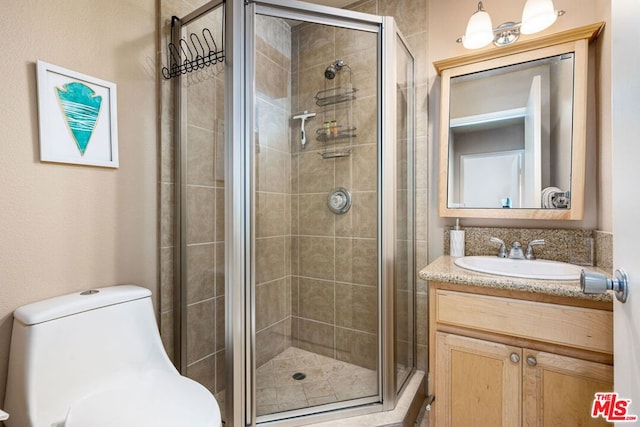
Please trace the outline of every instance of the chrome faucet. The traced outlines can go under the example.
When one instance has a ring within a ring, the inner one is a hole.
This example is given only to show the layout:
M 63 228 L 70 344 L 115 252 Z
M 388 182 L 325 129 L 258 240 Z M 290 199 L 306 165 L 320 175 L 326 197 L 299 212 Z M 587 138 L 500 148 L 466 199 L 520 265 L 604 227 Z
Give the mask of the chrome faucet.
M 497 256 L 501 258 L 505 258 L 507 257 L 507 253 L 505 244 L 503 240 L 495 237 L 491 237 L 489 242 L 495 243 L 500 245 L 499 251 Z
M 524 252 L 523 252 L 521 243 L 520 243 L 516 241 L 511 244 L 511 245 L 508 256 L 509 259 L 514 259 L 521 260 L 525 259 L 525 257 Z
M 545 243 L 544 239 L 537 239 L 529 242 L 525 253 L 525 258 L 528 260 L 535 260 L 536 258 L 533 251 L 533 246 L 546 244 Z
M 500 245 L 497 256 L 501 258 L 504 258 L 520 260 L 535 260 L 536 258 L 533 251 L 533 246 L 545 244 L 544 239 L 538 239 L 528 242 L 526 252 L 522 250 L 522 244 L 515 240 L 511 245 L 507 254 L 506 246 L 503 240 L 492 236 L 489 241 Z

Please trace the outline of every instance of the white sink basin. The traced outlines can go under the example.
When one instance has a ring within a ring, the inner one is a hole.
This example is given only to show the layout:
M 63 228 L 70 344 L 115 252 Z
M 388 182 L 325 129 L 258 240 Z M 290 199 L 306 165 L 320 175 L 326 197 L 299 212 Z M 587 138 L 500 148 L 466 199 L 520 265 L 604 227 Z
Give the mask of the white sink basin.
M 579 280 L 582 267 L 567 263 L 545 260 L 518 260 L 502 258 L 495 256 L 468 256 L 455 259 L 455 264 L 460 267 L 479 272 L 505 276 L 524 278 L 550 280 Z

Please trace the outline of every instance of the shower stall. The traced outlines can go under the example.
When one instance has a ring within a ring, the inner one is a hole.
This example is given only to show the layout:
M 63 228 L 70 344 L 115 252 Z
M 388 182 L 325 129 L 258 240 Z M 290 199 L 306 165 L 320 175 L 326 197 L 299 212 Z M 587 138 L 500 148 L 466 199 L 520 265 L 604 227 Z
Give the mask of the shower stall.
M 190 43 L 181 45 L 179 40 L 207 39 L 224 40 L 224 52 L 215 52 L 220 62 L 172 78 L 173 116 L 171 128 L 174 144 L 174 227 L 171 252 L 174 283 L 170 321 L 162 336 L 171 335 L 173 360 L 182 372 L 209 387 L 224 407 L 226 425 L 302 424 L 305 416 L 321 420 L 392 409 L 415 369 L 414 160 L 414 59 L 393 18 L 293 1 L 211 1 L 172 22 L 175 64 L 205 64 L 207 44 Z

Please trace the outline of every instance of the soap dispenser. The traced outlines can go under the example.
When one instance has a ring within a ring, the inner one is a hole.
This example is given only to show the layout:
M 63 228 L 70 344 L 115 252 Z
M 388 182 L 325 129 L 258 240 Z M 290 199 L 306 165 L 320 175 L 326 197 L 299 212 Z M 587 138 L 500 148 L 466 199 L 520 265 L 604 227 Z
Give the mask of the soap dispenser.
M 450 232 L 450 255 L 453 257 L 463 257 L 465 254 L 465 231 L 460 229 L 459 220 L 460 219 L 456 219 L 456 223 L 454 227 Z

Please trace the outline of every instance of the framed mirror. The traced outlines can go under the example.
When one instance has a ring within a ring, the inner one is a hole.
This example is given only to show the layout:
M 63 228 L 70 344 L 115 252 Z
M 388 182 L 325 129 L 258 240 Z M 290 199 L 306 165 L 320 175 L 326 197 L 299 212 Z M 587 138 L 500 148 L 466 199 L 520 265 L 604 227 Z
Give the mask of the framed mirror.
M 588 45 L 600 32 L 603 24 L 599 23 L 536 39 L 434 63 L 441 78 L 439 189 L 439 215 L 446 217 L 510 218 L 579 220 L 583 218 L 585 173 Z

